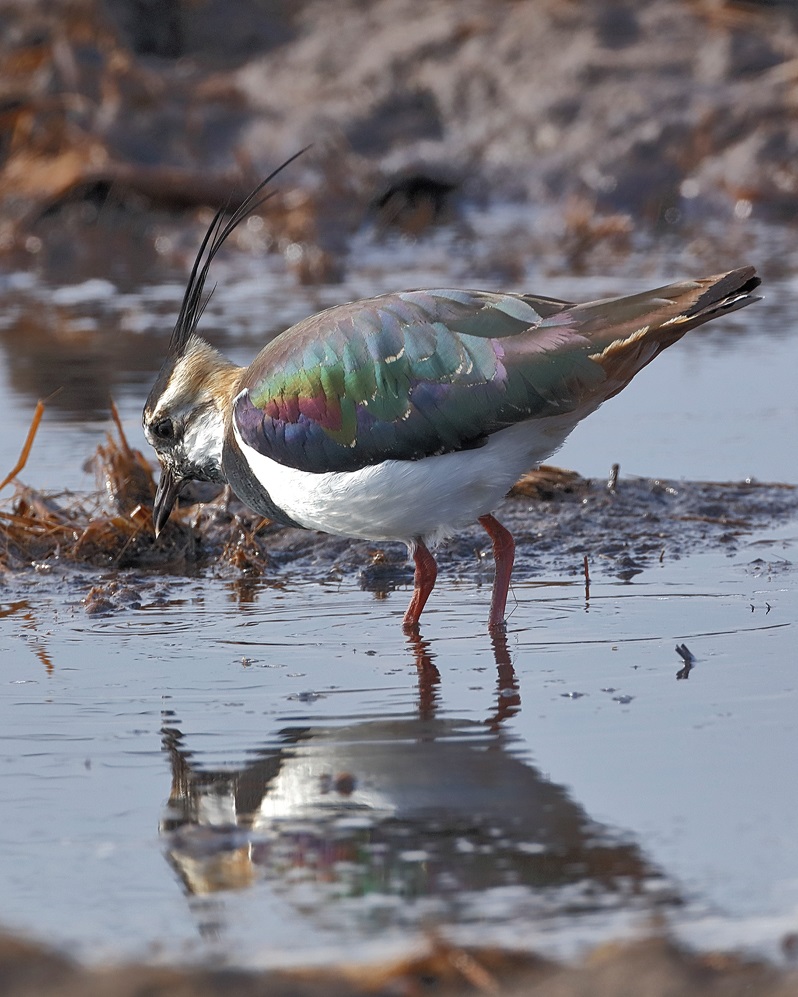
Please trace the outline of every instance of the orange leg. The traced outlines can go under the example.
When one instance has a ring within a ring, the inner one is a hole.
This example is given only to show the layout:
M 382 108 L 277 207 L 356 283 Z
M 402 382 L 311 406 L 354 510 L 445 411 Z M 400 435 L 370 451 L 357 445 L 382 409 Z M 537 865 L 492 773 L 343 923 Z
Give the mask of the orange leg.
M 406 630 L 418 627 L 420 616 L 436 582 L 437 574 L 437 564 L 432 554 L 419 538 L 415 544 L 413 555 L 415 565 L 414 592 L 403 621 L 403 625 Z
M 492 629 L 503 626 L 505 622 L 505 609 L 514 562 L 515 544 L 512 534 L 491 515 L 486 515 L 479 518 L 479 522 L 491 538 L 495 562 L 495 576 L 488 625 Z

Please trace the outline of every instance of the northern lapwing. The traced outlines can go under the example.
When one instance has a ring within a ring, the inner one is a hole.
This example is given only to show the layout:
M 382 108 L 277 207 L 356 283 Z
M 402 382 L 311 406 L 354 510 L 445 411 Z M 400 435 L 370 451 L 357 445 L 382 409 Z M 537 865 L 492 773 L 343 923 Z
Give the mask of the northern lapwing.
M 194 263 L 165 360 L 143 411 L 144 432 L 160 461 L 161 475 L 153 512 L 156 535 L 165 525 L 183 483 L 190 479 L 229 483 L 236 495 L 259 514 L 286 525 L 376 541 L 404 541 L 415 558 L 415 587 L 403 624 L 414 630 L 435 583 L 438 568 L 429 547 L 477 520 L 491 537 L 496 568 L 488 627 L 502 627 L 514 556 L 514 538 L 491 513 L 520 475 L 554 454 L 578 422 L 624 388 L 643 367 L 694 327 L 752 303 L 759 280 L 751 266 L 626 296 L 578 304 L 532 294 L 441 288 L 398 292 L 334 306 L 300 321 L 269 342 L 246 369 L 232 364 L 197 334 L 209 266 L 229 235 L 264 199 L 263 189 L 287 162 L 260 184 L 227 219 L 223 209 L 213 218 Z

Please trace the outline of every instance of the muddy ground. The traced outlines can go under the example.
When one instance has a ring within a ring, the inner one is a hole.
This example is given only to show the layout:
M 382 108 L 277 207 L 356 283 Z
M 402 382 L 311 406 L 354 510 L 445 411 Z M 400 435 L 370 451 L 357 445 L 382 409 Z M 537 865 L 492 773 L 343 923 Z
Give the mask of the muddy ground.
M 82 604 L 89 614 L 106 613 L 148 602 L 150 591 L 162 588 L 164 572 L 177 579 L 207 572 L 237 580 L 243 594 L 253 581 L 281 586 L 356 577 L 363 589 L 380 593 L 412 585 L 413 569 L 404 545 L 359 541 L 281 526 L 258 517 L 224 489 L 195 483 L 157 539 L 150 518 L 155 485 L 144 455 L 110 437 L 99 449 L 94 461 L 105 489 L 82 497 L 47 495 L 18 484 L 16 495 L 0 506 L 1 563 L 8 588 L 28 585 L 25 569 L 35 568 L 38 584 L 52 584 L 71 575 L 88 590 Z M 718 483 L 625 478 L 616 464 L 606 480 L 593 480 L 547 465 L 521 478 L 497 513 L 514 535 L 517 546 L 516 579 L 611 576 L 627 582 L 650 567 L 704 550 L 721 549 L 732 557 L 753 531 L 793 520 L 798 512 L 798 486 L 751 481 Z M 489 539 L 477 525 L 448 540 L 437 554 L 442 577 L 481 580 L 493 570 Z M 755 575 L 780 570 L 765 546 L 748 568 Z
M 422 994 L 497 994 L 532 997 L 693 997 L 785 997 L 798 993 L 798 974 L 794 971 L 779 971 L 762 963 L 722 954 L 694 955 L 661 939 L 600 947 L 577 965 L 565 966 L 541 958 L 486 949 L 463 950 L 432 942 L 429 952 L 393 964 L 376 967 L 344 966 L 338 970 L 255 973 L 221 969 L 211 971 L 131 967 L 86 971 L 53 951 L 2 935 L 0 939 L 0 985 L 6 997 L 137 997 L 180 994 L 188 997 L 224 994 L 228 997 L 278 997 L 366 995 L 377 997 L 415 997 Z

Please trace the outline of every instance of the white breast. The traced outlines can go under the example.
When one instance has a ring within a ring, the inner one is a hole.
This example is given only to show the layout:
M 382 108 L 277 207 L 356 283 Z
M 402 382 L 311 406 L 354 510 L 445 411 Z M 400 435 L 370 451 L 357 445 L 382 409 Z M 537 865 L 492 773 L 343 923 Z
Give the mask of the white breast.
M 311 473 L 287 467 L 274 461 L 245 444 L 234 425 L 237 442 L 253 474 L 267 490 L 273 502 L 300 525 L 332 534 L 372 540 L 398 540 L 411 544 L 416 537 L 433 544 L 493 510 L 520 475 L 554 453 L 585 412 L 521 423 L 492 435 L 483 447 L 411 461 L 390 460 L 352 472 Z

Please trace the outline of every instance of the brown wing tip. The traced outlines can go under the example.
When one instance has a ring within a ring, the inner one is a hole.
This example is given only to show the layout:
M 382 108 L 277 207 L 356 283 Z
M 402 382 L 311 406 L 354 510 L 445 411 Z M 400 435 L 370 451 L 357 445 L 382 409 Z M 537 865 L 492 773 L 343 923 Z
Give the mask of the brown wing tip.
M 746 266 L 706 280 L 707 288 L 696 300 L 692 307 L 685 313 L 685 317 L 689 317 L 737 309 L 762 299 L 751 294 L 762 283 L 753 266 Z

